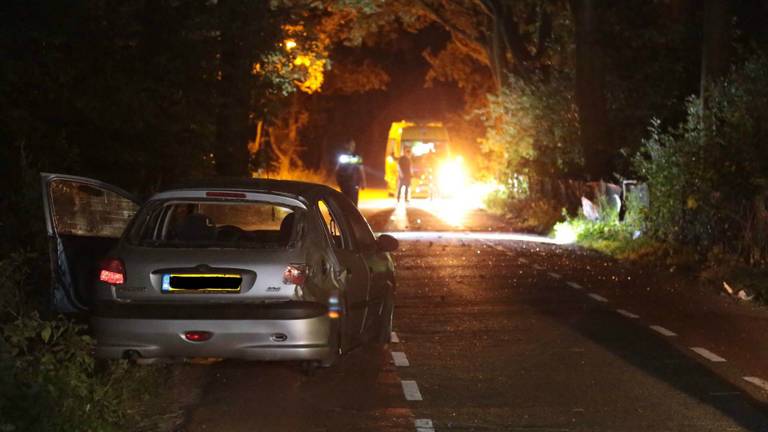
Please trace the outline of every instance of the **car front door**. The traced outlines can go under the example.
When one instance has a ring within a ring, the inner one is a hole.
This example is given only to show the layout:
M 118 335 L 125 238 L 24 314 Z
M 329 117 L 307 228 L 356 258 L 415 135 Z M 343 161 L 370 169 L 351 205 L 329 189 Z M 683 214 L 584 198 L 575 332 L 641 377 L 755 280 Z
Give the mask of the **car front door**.
M 350 229 L 354 245 L 352 250 L 364 261 L 369 277 L 369 285 L 367 299 L 367 312 L 364 332 L 375 329 L 377 324 L 381 322 L 380 318 L 383 313 L 388 294 L 394 289 L 393 282 L 393 263 L 388 253 L 380 251 L 375 237 L 370 227 L 357 208 L 349 200 L 339 196 L 336 201 Z
M 129 193 L 117 187 L 92 179 L 66 175 L 41 173 L 44 209 L 52 273 L 51 303 L 55 312 L 70 313 L 87 311 L 91 307 L 93 283 L 97 277 L 98 263 L 111 248 L 115 246 L 129 222 L 139 208 L 138 200 Z
M 318 202 L 319 209 L 329 233 L 336 258 L 340 267 L 333 270 L 338 286 L 343 287 L 345 308 L 345 325 L 356 344 L 361 341 L 361 334 L 364 330 L 367 310 L 369 278 L 368 269 L 365 262 L 355 251 L 351 230 L 348 223 L 342 216 L 342 211 L 331 198 L 325 197 Z

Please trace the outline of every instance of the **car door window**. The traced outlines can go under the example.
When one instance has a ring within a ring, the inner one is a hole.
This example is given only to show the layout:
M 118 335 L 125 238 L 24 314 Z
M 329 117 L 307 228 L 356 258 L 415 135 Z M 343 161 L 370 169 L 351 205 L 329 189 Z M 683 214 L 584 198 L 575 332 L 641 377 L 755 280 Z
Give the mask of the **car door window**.
M 331 238 L 334 247 L 340 249 L 344 248 L 344 237 L 342 233 L 341 227 L 332 213 L 325 201 L 321 200 L 318 203 L 318 208 L 327 231 Z
M 129 222 L 138 209 L 137 204 L 115 192 L 84 183 L 69 180 L 61 179 L 52 181 L 49 186 L 52 222 L 55 230 L 59 235 L 66 235 L 92 237 L 119 238 Z
M 345 219 L 349 226 L 356 250 L 367 252 L 376 249 L 376 239 L 364 217 L 360 213 L 358 209 L 348 199 L 336 199 L 334 202 L 342 212 Z

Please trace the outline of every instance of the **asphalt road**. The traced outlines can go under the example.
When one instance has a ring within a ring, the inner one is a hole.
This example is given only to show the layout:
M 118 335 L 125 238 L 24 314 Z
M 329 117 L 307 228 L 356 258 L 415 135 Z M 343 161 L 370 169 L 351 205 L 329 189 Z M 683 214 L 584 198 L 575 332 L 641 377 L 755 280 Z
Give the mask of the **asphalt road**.
M 306 377 L 296 365 L 228 361 L 209 366 L 202 397 L 188 412 L 183 431 L 640 431 L 768 431 L 767 390 L 743 377 L 768 378 L 768 346 L 763 339 L 768 323 L 766 311 L 669 285 L 669 277 L 620 265 L 594 253 L 533 238 L 494 235 L 504 224 L 483 212 L 447 217 L 429 206 L 419 205 L 397 209 L 380 202 L 362 208 L 376 231 L 401 231 L 401 249 L 395 254 L 398 280 L 395 327 L 398 342 L 359 349 L 345 356 L 337 366 Z M 483 235 L 461 233 L 467 229 L 482 231 Z

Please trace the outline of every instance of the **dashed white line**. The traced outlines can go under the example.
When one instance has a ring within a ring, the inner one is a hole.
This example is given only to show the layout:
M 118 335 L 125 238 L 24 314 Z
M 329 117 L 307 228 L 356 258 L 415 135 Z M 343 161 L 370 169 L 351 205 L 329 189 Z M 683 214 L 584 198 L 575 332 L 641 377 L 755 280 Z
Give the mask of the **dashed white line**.
M 742 378 L 744 379 L 744 380 L 753 384 L 757 386 L 766 391 L 768 391 L 768 381 L 765 380 L 758 377 L 748 376 L 746 376 Z
M 409 401 L 419 401 L 423 400 L 416 381 L 410 380 L 402 380 L 401 383 L 405 399 Z
M 533 266 L 534 269 L 539 270 L 543 270 L 543 267 L 539 266 L 541 265 L 535 264 Z
M 394 352 L 394 351 L 390 353 L 394 362 L 395 366 L 402 367 L 406 367 L 410 366 L 409 360 L 407 358 L 405 353 L 403 352 Z
M 653 330 L 663 335 L 668 337 L 672 337 L 677 336 L 677 334 L 661 326 L 657 325 L 650 325 L 649 327 Z
M 638 319 L 639 317 L 639 315 L 633 313 L 625 310 L 623 309 L 616 309 L 616 312 L 628 318 L 634 319 Z
M 523 264 L 527 264 L 528 262 L 528 260 L 524 258 L 519 258 L 518 261 Z
M 416 428 L 416 432 L 434 432 L 435 430 L 432 421 L 429 419 L 415 419 L 414 423 Z
M 691 351 L 692 350 L 700 355 L 713 362 L 726 362 L 726 359 L 704 348 L 700 347 L 691 347 Z
M 577 283 L 573 282 L 566 282 L 566 284 L 572 288 L 581 290 L 583 287 Z
M 393 343 L 400 343 L 399 337 L 398 337 L 397 333 L 393 331 L 392 333 L 391 331 L 391 336 L 390 341 Z
M 559 274 L 554 272 L 548 272 L 548 275 L 553 278 L 556 279 L 560 279 L 563 277 Z
M 607 303 L 608 301 L 608 299 L 604 297 L 594 293 L 589 293 L 588 296 L 597 301 Z

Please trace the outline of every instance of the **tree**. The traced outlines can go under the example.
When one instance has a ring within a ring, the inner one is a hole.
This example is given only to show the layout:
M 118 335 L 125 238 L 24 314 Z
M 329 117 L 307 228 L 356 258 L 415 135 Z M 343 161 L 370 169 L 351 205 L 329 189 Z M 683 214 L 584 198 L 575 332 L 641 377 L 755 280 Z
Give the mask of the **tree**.
M 285 82 L 292 79 L 293 67 L 280 67 L 285 58 L 284 44 L 287 37 L 286 25 L 281 21 L 289 17 L 284 11 L 272 10 L 267 2 L 255 2 L 247 0 L 217 0 L 218 26 L 216 31 L 219 47 L 218 60 L 217 135 L 215 151 L 216 172 L 220 175 L 239 176 L 249 176 L 249 143 L 254 140 L 258 123 L 270 109 L 264 105 L 273 105 L 269 97 L 270 93 L 284 94 L 286 87 Z M 269 68 L 269 59 L 276 63 Z
M 599 14 L 596 4 L 598 0 L 571 0 L 571 10 L 574 18 L 575 28 L 575 95 L 578 108 L 580 132 L 580 141 L 585 161 L 585 171 L 592 180 L 609 179 L 612 172 L 611 160 L 614 148 L 609 142 L 609 135 L 604 84 L 605 80 L 602 62 L 603 54 L 599 41 Z
M 731 40 L 730 22 L 733 16 L 728 7 L 728 1 L 722 0 L 703 0 L 702 27 L 701 78 L 700 96 L 706 108 L 706 88 L 725 76 L 730 66 L 729 56 Z

